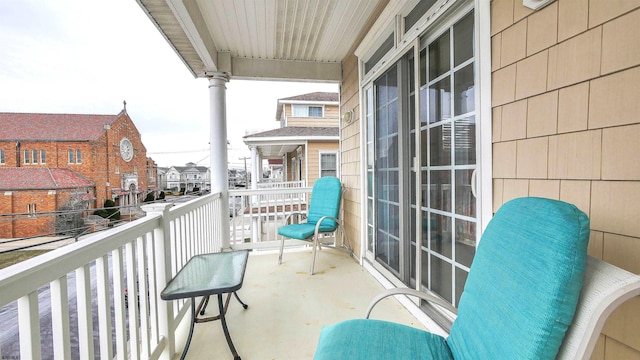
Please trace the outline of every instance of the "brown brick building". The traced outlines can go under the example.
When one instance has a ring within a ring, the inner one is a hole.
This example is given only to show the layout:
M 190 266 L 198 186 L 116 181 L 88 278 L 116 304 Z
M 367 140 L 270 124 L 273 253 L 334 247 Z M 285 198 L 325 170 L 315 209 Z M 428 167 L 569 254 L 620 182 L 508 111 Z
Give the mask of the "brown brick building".
M 32 211 L 26 207 L 29 201 L 36 201 L 35 212 L 59 210 L 71 195 L 57 196 L 55 202 L 46 194 L 86 191 L 83 200 L 85 209 L 101 207 L 107 199 L 114 200 L 118 206 L 123 206 L 122 213 L 128 213 L 126 206 L 139 203 L 145 198 L 148 192 L 156 190 L 155 163 L 146 156 L 146 149 L 141 140 L 140 134 L 125 109 L 116 115 L 55 114 L 15 113 L 0 113 L 0 184 L 6 183 L 2 189 L 3 197 L 0 201 L 0 214 L 15 213 L 28 213 Z M 46 169 L 53 174 L 65 168 L 67 176 L 87 180 L 90 184 L 82 183 L 81 190 L 73 186 L 62 192 L 61 184 L 56 182 L 56 177 L 52 175 L 53 184 L 44 189 L 26 169 Z M 0 237 L 10 237 L 29 236 L 31 231 L 18 231 L 17 227 L 11 231 L 5 230 Z M 18 176 L 19 185 L 4 180 Z
M 49 234 L 62 228 L 71 229 L 77 225 L 71 224 L 63 224 L 70 218 L 54 212 L 61 210 L 78 210 L 78 212 L 71 212 L 81 218 L 82 210 L 87 209 L 95 200 L 95 186 L 94 182 L 71 170 L 63 168 L 27 167 L 12 167 L 0 170 L 0 238 L 13 238 Z

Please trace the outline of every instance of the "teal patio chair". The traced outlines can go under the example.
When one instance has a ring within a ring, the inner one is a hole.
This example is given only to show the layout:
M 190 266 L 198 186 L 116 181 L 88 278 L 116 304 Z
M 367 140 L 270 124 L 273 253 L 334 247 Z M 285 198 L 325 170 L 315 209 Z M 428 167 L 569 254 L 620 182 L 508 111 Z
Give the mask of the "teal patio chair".
M 314 360 L 335 359 L 531 359 L 589 359 L 606 318 L 621 303 L 640 293 L 640 277 L 586 255 L 590 230 L 588 217 L 574 206 L 560 201 L 537 198 L 519 198 L 504 204 L 490 222 L 481 239 L 448 337 L 443 337 L 418 329 L 390 322 L 368 319 L 370 311 L 379 300 L 389 295 L 408 294 L 451 309 L 449 302 L 429 294 L 410 289 L 392 289 L 374 299 L 364 319 L 349 320 L 325 327 L 322 331 Z
M 281 264 L 283 254 L 285 238 L 288 238 L 312 242 L 313 252 L 313 257 L 310 269 L 310 274 L 313 275 L 316 255 L 316 249 L 321 247 L 318 234 L 335 233 L 339 226 L 338 216 L 339 212 L 342 188 L 339 178 L 329 176 L 319 178 L 313 185 L 310 204 L 306 216 L 306 223 L 300 223 L 287 225 L 278 228 L 278 233 L 281 237 L 281 243 L 279 255 L 279 264 Z M 292 213 L 285 220 L 285 225 L 294 215 L 298 215 L 301 213 Z

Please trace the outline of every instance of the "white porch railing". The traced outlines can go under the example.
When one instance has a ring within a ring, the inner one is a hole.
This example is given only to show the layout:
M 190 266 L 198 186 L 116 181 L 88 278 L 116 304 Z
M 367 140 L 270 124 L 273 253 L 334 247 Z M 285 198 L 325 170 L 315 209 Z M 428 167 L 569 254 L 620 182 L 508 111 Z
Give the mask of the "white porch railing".
M 269 179 L 264 179 L 263 182 L 259 182 L 257 185 L 258 189 L 282 188 L 301 188 L 306 187 L 306 180 L 294 181 L 283 182 L 279 181 L 269 181 Z
M 74 358 L 93 359 L 97 354 L 102 359 L 147 359 L 170 358 L 175 352 L 175 329 L 187 310 L 188 302 L 180 301 L 167 302 L 160 300 L 159 294 L 166 284 L 192 256 L 200 253 L 220 251 L 221 244 L 220 227 L 227 224 L 211 219 L 220 219 L 221 194 L 212 194 L 174 207 L 165 203 L 145 206 L 146 217 L 113 229 L 93 235 L 85 239 L 7 268 L 0 270 L 0 307 L 4 307 L 2 316 L 10 316 L 11 311 L 17 312 L 19 340 L 19 359 L 37 359 L 43 358 L 70 359 L 73 350 Z M 0 331 L 1 338 L 8 338 L 16 320 L 11 323 L 4 323 Z M 0 349 L 0 359 L 18 356 L 4 352 Z M 43 354 L 41 343 L 53 347 Z M 43 334 L 51 334 L 52 339 L 43 339 Z M 50 329 L 41 329 L 41 323 L 46 323 Z
M 231 245 L 250 242 L 263 244 L 278 240 L 277 228 L 283 225 L 286 217 L 293 212 L 306 212 L 308 198 L 311 188 L 289 186 L 291 187 L 276 187 L 253 190 L 229 190 L 229 197 L 231 226 L 230 233 L 231 237 L 230 241 Z M 262 247 L 257 244 L 252 247 Z
M 159 203 L 142 206 L 148 215 L 143 218 L 90 236 L 73 244 L 65 246 L 0 271 L 0 321 L 15 325 L 0 327 L 0 358 L 17 356 L 24 359 L 58 358 L 105 359 L 167 359 L 175 354 L 175 331 L 188 309 L 189 301 L 161 301 L 159 294 L 166 284 L 193 255 L 221 251 L 221 226 L 231 226 L 231 245 L 235 248 L 252 248 L 273 247 L 277 236 L 277 227 L 282 225 L 286 216 L 293 211 L 306 211 L 309 188 L 288 187 L 255 190 L 232 190 L 229 194 L 231 215 L 228 224 L 220 218 L 222 202 L 220 194 L 210 194 L 182 204 Z M 19 350 L 11 344 L 17 341 L 15 333 L 19 333 Z

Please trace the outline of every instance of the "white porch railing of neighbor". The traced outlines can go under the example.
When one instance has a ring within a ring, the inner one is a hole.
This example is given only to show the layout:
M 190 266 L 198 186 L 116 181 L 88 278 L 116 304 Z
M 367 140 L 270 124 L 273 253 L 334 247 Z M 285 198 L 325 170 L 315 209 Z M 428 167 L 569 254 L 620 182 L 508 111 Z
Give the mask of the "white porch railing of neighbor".
M 201 253 L 221 251 L 221 226 L 227 226 L 227 222 L 219 221 L 222 203 L 220 194 L 211 194 L 174 207 L 166 202 L 143 206 L 148 215 L 143 218 L 93 235 L 80 241 L 4 269 L 0 270 L 0 316 L 5 318 L 0 329 L 0 358 L 40 359 L 45 358 L 68 359 L 72 358 L 91 359 L 98 356 L 102 359 L 146 359 L 171 358 L 175 352 L 175 330 L 188 308 L 189 303 L 182 301 L 161 301 L 159 294 L 166 284 L 192 256 Z M 17 340 L 9 332 L 19 332 L 19 349 L 11 348 Z
M 230 234 L 230 242 L 232 246 L 244 243 L 252 243 L 251 248 L 273 247 L 277 245 L 273 242 L 278 241 L 277 228 L 284 225 L 285 218 L 293 212 L 306 212 L 307 206 L 307 200 L 312 188 L 300 187 L 276 187 L 252 190 L 229 190 L 229 209 L 231 225 Z
M 258 189 L 279 188 L 301 188 L 306 187 L 306 180 L 294 181 L 283 182 L 279 181 L 268 181 L 268 179 L 264 179 L 263 182 L 258 183 L 257 186 Z

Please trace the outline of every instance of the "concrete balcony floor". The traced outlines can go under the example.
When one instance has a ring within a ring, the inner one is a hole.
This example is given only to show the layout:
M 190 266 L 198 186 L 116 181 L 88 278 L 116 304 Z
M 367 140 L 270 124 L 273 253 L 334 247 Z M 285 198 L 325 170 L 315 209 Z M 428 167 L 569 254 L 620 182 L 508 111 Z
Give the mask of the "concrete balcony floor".
M 227 322 L 234 345 L 243 360 L 288 359 L 312 359 L 322 327 L 344 320 L 364 317 L 367 308 L 372 299 L 384 289 L 372 275 L 344 252 L 324 247 L 317 255 L 315 275 L 309 275 L 308 271 L 312 258 L 311 250 L 285 252 L 282 265 L 277 264 L 277 254 L 251 253 L 249 258 L 242 289 L 237 294 L 250 307 L 246 310 L 232 297 L 227 314 Z M 233 359 L 219 321 L 196 324 L 192 341 L 186 359 Z M 372 314 L 372 318 L 392 321 L 423 329 L 423 325 L 414 317 L 392 296 L 379 303 Z M 182 340 L 178 346 L 176 360 L 180 356 L 188 329 L 188 321 L 182 321 L 177 336 Z M 215 316 L 218 312 L 216 299 L 212 298 L 205 316 Z M 190 320 L 189 312 L 184 320 Z

